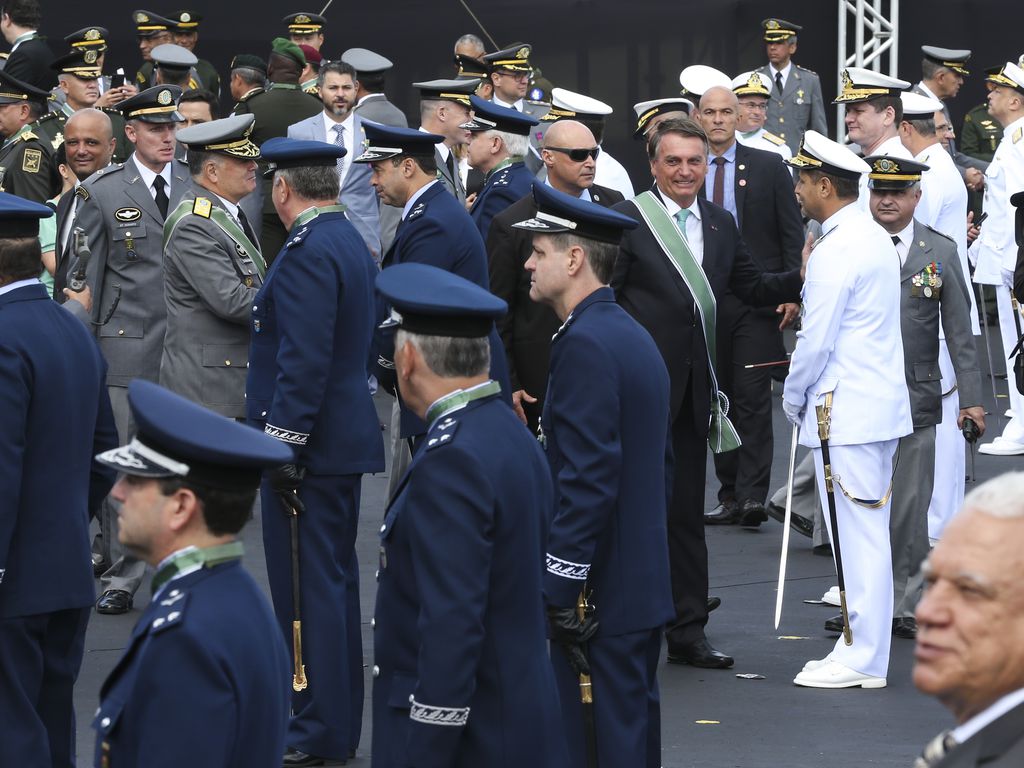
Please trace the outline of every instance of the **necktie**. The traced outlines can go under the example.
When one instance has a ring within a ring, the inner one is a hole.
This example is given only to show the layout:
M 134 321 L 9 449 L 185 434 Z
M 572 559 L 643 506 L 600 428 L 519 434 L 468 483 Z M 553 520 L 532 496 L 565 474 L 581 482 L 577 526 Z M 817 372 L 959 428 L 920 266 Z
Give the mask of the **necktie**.
M 255 233 L 248 221 L 247 217 L 242 209 L 238 207 L 237 217 L 244 233 L 255 246 L 259 247 L 259 242 Z
M 716 205 L 724 207 L 724 179 L 725 175 L 724 170 L 726 159 L 721 156 L 713 157 L 713 162 L 716 167 L 715 177 L 713 185 L 713 193 L 712 202 Z
M 939 763 L 948 752 L 955 747 L 957 743 L 950 732 L 946 731 L 933 738 L 925 747 L 921 755 L 916 758 L 913 768 L 931 768 Z
M 345 149 L 344 135 L 343 137 L 344 128 L 342 124 L 338 124 L 332 127 L 336 135 L 335 134 L 334 144 Z M 345 163 L 345 158 L 343 157 L 337 160 L 336 166 L 339 179 L 343 178 Z
M 450 173 L 453 183 L 457 186 L 458 175 L 456 169 L 454 155 L 453 151 L 449 151 L 446 163 Z
M 898 246 L 900 242 L 900 238 L 896 235 L 892 235 L 891 238 L 892 242 L 894 246 Z
M 783 91 L 783 83 L 782 76 L 781 72 L 775 72 L 775 87 L 778 93 L 781 95 Z
M 686 222 L 690 214 L 688 209 L 683 208 L 676 213 L 674 217 L 681 232 L 684 240 L 688 241 L 686 230 Z
M 169 205 L 169 200 L 165 190 L 166 182 L 162 176 L 157 175 L 154 180 L 152 185 L 155 192 L 155 201 L 157 206 L 161 213 L 162 218 L 166 219 Z

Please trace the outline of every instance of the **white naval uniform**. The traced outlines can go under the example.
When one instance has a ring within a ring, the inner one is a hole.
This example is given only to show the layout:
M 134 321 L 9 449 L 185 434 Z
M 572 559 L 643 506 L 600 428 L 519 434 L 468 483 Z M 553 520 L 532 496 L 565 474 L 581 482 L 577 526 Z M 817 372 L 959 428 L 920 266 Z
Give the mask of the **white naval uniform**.
M 829 444 L 833 471 L 850 494 L 861 499 L 880 499 L 887 493 L 892 475 L 892 462 L 898 439 L 913 431 L 905 374 L 900 317 L 900 261 L 889 235 L 856 205 L 851 203 L 822 223 L 823 234 L 810 256 L 803 292 L 803 319 L 783 393 L 788 409 L 803 409 L 799 441 L 813 451 L 823 509 L 827 509 L 815 408 L 829 391 L 834 393 Z M 840 637 L 830 657 L 860 673 L 884 678 L 887 674 L 891 635 L 893 581 L 889 535 L 890 502 L 877 509 L 868 509 L 847 499 L 836 482 L 834 493 L 853 641 L 848 647 Z
M 953 389 L 956 381 L 942 326 L 940 322 L 939 362 L 942 393 L 942 421 L 936 426 L 934 483 L 928 513 L 929 538 L 938 539 L 948 522 L 962 505 L 965 491 L 966 445 L 957 423 L 960 407 L 959 397 Z M 970 275 L 967 259 L 966 216 L 968 201 L 967 189 L 952 158 L 937 142 L 923 150 L 913 159 L 930 167 L 922 176 L 921 187 L 922 195 L 915 211 L 915 219 L 954 239 L 964 276 Z M 971 329 L 976 337 L 980 332 L 974 292 L 970 289 Z
M 595 164 L 595 174 L 594 183 L 609 188 L 614 189 L 622 193 L 625 200 L 630 200 L 635 196 L 634 189 L 628 174 L 623 166 L 602 147 Z
M 769 134 L 763 127 L 756 131 L 749 133 L 745 133 L 737 130 L 735 134 L 738 142 L 746 146 L 776 153 L 780 155 L 784 161 L 792 158 L 792 152 L 784 140 L 774 134 Z M 773 141 L 767 137 L 772 135 L 778 141 Z
M 997 305 L 1004 358 L 1016 344 L 1018 336 L 1014 322 L 1009 290 L 1002 273 L 1003 269 L 1013 273 L 1017 252 L 1014 229 L 1015 211 L 1009 200 L 1011 195 L 1024 189 L 1024 116 L 1004 128 L 1003 136 L 986 174 L 986 186 L 984 196 L 984 210 L 988 214 L 978 238 L 969 249 L 969 256 L 975 265 L 974 283 L 996 286 Z M 1012 374 L 1009 378 L 1009 404 L 1015 415 L 1004 427 L 1001 437 L 1017 443 L 1024 443 L 1024 399 L 1015 387 Z

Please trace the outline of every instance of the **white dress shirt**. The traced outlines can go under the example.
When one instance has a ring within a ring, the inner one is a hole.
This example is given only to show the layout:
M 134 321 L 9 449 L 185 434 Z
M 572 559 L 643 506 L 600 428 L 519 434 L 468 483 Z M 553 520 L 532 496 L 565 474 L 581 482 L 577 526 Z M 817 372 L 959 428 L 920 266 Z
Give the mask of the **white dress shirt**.
M 908 257 L 910 247 L 913 242 L 914 219 L 912 218 L 908 225 L 895 236 L 899 239 L 894 243 L 900 262 L 901 269 L 904 266 Z
M 703 251 L 704 247 L 701 212 L 696 198 L 688 209 L 689 213 L 685 223 L 685 234 L 687 243 L 694 258 L 699 265 L 703 265 Z M 669 197 L 658 190 L 659 196 L 669 215 L 675 220 L 676 215 L 682 208 Z
M 141 178 L 148 188 L 151 197 L 155 200 L 156 196 L 156 191 L 152 185 L 157 175 L 163 177 L 165 184 L 165 193 L 170 197 L 171 177 L 171 163 L 165 164 L 159 174 L 151 170 L 142 164 L 133 154 L 131 158 L 139 172 Z
M 355 149 L 354 128 L 354 111 L 350 111 L 347 117 L 339 124 L 325 111 L 321 113 L 324 121 L 326 142 L 334 145 L 337 134 L 334 127 L 341 124 L 344 144 L 348 152 L 344 158 L 340 158 L 342 164 L 339 177 L 342 188 L 351 165 L 350 159 L 354 157 L 353 153 Z
M 780 70 L 775 68 L 774 64 L 769 63 L 769 76 L 772 81 L 772 92 L 775 93 L 775 77 L 776 73 L 780 73 L 782 77 L 782 87 L 784 89 L 793 65 L 790 59 L 785 66 Z

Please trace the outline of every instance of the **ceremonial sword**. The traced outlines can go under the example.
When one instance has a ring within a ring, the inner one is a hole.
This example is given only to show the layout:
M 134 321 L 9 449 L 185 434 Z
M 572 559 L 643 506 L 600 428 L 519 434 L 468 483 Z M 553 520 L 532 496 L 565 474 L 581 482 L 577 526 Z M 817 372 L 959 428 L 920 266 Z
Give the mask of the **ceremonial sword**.
M 818 426 L 818 432 L 821 445 L 825 487 L 831 525 L 832 546 L 837 572 L 841 613 L 843 621 L 843 638 L 847 646 L 852 645 L 853 639 L 846 599 L 846 593 L 836 507 L 833 485 L 833 475 L 830 458 L 829 443 L 830 422 L 833 396 L 830 392 L 825 395 L 825 404 L 815 406 Z
M 291 564 L 293 607 L 293 651 L 294 667 L 292 687 L 295 692 L 307 689 L 308 683 L 302 657 L 301 635 L 302 631 L 299 545 L 298 513 L 306 511 L 295 490 L 278 492 L 282 503 L 289 515 L 291 546 Z
M 788 557 L 788 549 L 790 534 L 790 527 L 792 516 L 792 498 L 799 425 L 794 423 L 792 431 L 785 509 L 785 515 L 783 523 L 784 528 L 775 611 L 775 629 L 778 629 L 781 618 L 785 580 Z

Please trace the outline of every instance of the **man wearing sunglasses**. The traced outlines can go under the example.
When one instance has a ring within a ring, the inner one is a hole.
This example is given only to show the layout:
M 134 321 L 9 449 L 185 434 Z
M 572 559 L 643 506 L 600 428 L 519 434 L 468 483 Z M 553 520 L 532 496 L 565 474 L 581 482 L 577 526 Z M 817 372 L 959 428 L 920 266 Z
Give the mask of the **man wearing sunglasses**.
M 530 300 L 531 278 L 524 265 L 532 252 L 532 232 L 512 227 L 516 223 L 532 218 L 537 212 L 535 198 L 531 192 L 493 219 L 487 239 L 491 292 L 505 300 L 509 307 L 506 315 L 497 321 L 507 357 L 512 388 L 513 407 L 532 431 L 536 431 L 547 386 L 551 339 L 562 322 L 549 306 Z M 546 172 L 545 184 L 570 196 L 609 207 L 623 200 L 621 192 L 594 184 L 596 160 L 600 150 L 590 129 L 576 120 L 559 120 L 547 130 L 540 153 Z

